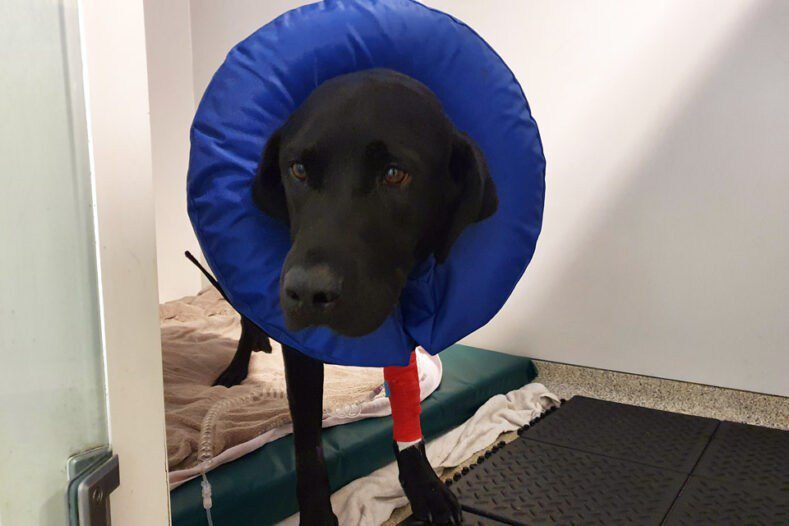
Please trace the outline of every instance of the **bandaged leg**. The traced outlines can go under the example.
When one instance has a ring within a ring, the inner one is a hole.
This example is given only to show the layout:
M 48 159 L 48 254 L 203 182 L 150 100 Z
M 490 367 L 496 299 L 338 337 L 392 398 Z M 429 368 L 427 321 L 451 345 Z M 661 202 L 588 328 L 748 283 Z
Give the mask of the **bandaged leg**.
M 391 366 L 384 368 L 384 377 L 389 389 L 389 397 L 392 410 L 393 428 L 393 438 L 397 443 L 400 451 L 419 442 L 422 438 L 420 415 L 421 411 L 420 396 L 419 376 L 415 351 L 412 351 L 408 365 L 403 367 Z

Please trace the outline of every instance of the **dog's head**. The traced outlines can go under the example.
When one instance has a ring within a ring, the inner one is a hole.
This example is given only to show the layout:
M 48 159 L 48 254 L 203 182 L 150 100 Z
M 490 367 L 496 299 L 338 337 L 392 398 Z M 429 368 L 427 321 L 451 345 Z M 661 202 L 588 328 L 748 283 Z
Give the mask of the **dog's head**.
M 315 325 L 325 325 L 345 336 L 362 336 L 377 329 L 392 311 L 415 263 L 433 254 L 439 264 L 445 261 L 455 240 L 467 226 L 495 213 L 498 198 L 481 151 L 469 137 L 456 130 L 445 114 L 438 99 L 427 87 L 410 77 L 388 70 L 370 70 L 337 77 L 319 86 L 267 142 L 253 187 L 253 197 L 260 210 L 289 224 L 292 247 L 285 260 L 280 281 L 280 299 L 288 329 L 296 330 Z

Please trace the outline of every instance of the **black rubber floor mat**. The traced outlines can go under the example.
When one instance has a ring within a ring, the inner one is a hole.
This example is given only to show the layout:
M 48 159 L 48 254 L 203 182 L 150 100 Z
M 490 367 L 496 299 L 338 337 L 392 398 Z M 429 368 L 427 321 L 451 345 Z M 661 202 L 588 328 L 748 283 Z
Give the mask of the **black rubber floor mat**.
M 577 396 L 566 403 L 557 411 L 526 432 L 524 436 L 532 439 L 625 460 L 643 463 L 651 466 L 690 473 L 718 424 L 718 420 L 679 414 Z
M 464 509 L 516 525 L 560 524 L 606 525 L 627 524 L 659 524 L 686 479 L 685 474 L 521 438 L 503 447 L 452 486 Z
M 451 485 L 466 512 L 513 525 L 752 525 L 789 525 L 789 432 L 666 412 L 580 397 L 576 397 L 522 432 L 517 440 L 499 447 Z
M 695 475 L 727 480 L 747 485 L 758 491 L 780 491 L 789 499 L 789 432 L 756 426 L 726 422 L 722 422 L 694 471 Z
M 502 522 L 486 517 L 478 515 L 465 511 L 463 513 L 463 526 L 509 526 L 509 524 Z
M 765 525 L 786 526 L 789 522 L 789 501 L 785 491 L 761 491 L 735 481 L 724 481 L 693 475 L 688 481 L 664 523 L 672 526 L 724 525 Z
M 667 518 L 666 524 L 675 525 L 720 524 L 764 524 L 789 525 L 789 432 L 750 425 L 722 422 L 709 444 Z

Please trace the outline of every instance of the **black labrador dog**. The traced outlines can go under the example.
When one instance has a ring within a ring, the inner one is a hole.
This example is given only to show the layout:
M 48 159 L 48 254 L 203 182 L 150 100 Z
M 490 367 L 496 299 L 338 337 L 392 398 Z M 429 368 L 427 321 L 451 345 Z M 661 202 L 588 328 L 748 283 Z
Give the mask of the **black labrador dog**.
M 267 142 L 252 189 L 254 201 L 262 211 L 288 224 L 293 245 L 285 260 L 280 281 L 280 301 L 289 331 L 322 324 L 345 336 L 361 336 L 376 330 L 393 310 L 414 264 L 433 255 L 439 265 L 446 260 L 454 242 L 466 227 L 495 213 L 498 198 L 482 152 L 470 138 L 454 128 L 435 95 L 420 82 L 392 70 L 375 69 L 339 76 L 319 86 Z M 329 525 L 338 523 L 331 509 L 329 484 L 321 446 L 323 364 L 283 344 L 288 397 L 293 423 L 301 525 Z M 395 447 L 402 484 L 411 503 L 416 524 L 453 524 L 461 522 L 458 502 L 429 466 L 422 443 L 400 451 Z M 235 385 L 246 377 L 251 352 L 270 349 L 267 335 L 250 320 L 242 317 L 242 333 L 234 359 L 215 384 Z

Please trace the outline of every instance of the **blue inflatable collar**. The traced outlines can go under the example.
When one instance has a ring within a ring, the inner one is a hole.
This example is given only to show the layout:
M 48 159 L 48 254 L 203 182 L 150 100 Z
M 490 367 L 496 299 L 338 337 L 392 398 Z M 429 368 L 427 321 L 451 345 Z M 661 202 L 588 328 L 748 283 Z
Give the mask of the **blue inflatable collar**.
M 498 55 L 472 29 L 450 16 L 409 0 L 329 0 L 288 12 L 262 28 L 232 49 L 209 85 L 197 111 L 191 131 L 191 150 L 188 178 L 188 212 L 205 257 L 234 307 L 278 340 L 324 362 L 360 366 L 407 365 L 411 350 L 419 344 L 434 355 L 488 322 L 504 304 L 531 259 L 541 227 L 544 196 L 544 158 L 538 131 L 519 83 Z M 432 259 L 419 266 L 406 286 L 394 312 L 376 332 L 360 338 L 345 338 L 323 327 L 291 333 L 285 327 L 279 304 L 278 284 L 282 264 L 290 245 L 287 227 L 259 211 L 252 202 L 251 186 L 266 140 L 319 84 L 336 76 L 369 68 L 391 68 L 423 82 L 438 96 L 453 123 L 477 142 L 485 155 L 499 194 L 499 210 L 490 218 L 467 229 L 458 240 L 445 264 L 438 266 Z

